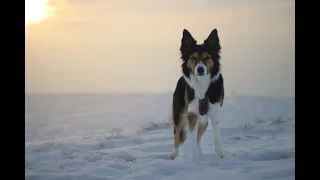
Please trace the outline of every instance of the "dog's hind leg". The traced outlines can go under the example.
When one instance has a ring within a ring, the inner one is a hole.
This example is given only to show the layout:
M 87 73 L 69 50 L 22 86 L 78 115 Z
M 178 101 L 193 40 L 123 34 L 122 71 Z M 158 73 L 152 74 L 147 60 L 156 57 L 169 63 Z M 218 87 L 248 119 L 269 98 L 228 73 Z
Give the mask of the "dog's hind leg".
M 170 157 L 171 155 L 171 159 L 174 159 L 179 156 L 179 149 L 180 141 L 181 137 L 180 139 L 181 125 L 180 127 L 176 127 L 172 128 L 174 129 L 174 140 L 173 147 Z
M 180 77 L 177 83 L 176 89 L 175 90 L 173 94 L 172 108 L 171 113 L 171 117 L 174 124 L 174 138 L 173 149 L 171 155 L 171 159 L 175 159 L 179 154 L 179 147 L 184 141 L 186 137 L 186 134 L 183 123 L 184 119 L 184 112 L 186 112 L 186 101 L 185 97 L 186 89 L 186 83 L 183 77 Z
M 184 141 L 186 137 L 186 133 L 184 128 L 183 125 L 183 113 L 181 112 L 173 111 L 173 118 L 174 126 L 173 130 L 174 138 L 173 147 L 170 157 L 171 155 L 171 159 L 174 159 L 179 156 L 179 147 Z

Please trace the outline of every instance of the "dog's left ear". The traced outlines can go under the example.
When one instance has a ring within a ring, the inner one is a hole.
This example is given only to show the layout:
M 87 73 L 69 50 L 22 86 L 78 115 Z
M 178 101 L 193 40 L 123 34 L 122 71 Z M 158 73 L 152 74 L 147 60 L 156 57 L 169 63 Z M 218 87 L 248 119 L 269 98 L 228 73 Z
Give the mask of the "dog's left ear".
M 204 44 L 211 46 L 218 45 L 219 43 L 219 39 L 217 29 L 214 29 L 210 34 L 206 40 L 205 39 Z

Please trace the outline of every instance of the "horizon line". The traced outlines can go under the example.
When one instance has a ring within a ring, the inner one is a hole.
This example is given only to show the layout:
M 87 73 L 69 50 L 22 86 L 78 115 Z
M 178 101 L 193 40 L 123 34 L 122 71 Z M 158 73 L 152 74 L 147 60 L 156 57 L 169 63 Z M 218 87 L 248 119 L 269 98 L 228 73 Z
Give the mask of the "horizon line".
M 158 95 L 169 94 L 173 94 L 174 91 L 153 92 L 26 92 L 25 90 L 25 95 Z M 225 96 L 246 96 L 257 97 L 276 98 L 295 98 L 295 96 L 289 96 L 267 95 L 255 94 L 251 94 L 237 93 L 239 92 L 234 93 L 230 92 L 232 93 L 225 93 Z

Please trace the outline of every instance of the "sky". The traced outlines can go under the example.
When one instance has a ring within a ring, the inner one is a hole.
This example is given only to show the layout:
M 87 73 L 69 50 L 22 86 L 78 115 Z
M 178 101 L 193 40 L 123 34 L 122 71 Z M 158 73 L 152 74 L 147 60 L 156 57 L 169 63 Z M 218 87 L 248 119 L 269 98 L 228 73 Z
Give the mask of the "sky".
M 295 96 L 295 4 L 293 0 L 203 0 L 199 1 L 187 0 L 134 0 L 48 0 L 48 5 L 51 10 L 49 16 L 41 21 L 25 24 L 25 43 L 26 63 L 25 86 L 26 92 L 40 93 L 152 93 L 173 92 L 178 79 L 182 74 L 180 66 L 181 62 L 179 52 L 183 29 L 187 29 L 198 42 L 202 43 L 215 27 L 218 31 L 221 47 L 221 60 L 226 92 L 235 92 L 239 94 L 271 96 Z

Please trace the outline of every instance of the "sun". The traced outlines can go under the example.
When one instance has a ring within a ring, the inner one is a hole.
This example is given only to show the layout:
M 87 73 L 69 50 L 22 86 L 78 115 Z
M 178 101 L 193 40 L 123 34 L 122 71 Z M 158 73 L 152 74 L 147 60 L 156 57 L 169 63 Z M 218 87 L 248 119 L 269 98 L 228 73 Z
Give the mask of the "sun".
M 53 8 L 49 6 L 48 5 L 48 0 L 25 0 L 25 24 L 38 23 L 47 18 L 53 15 Z

